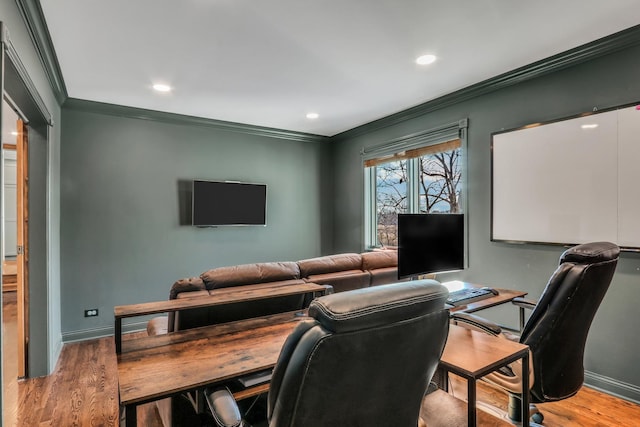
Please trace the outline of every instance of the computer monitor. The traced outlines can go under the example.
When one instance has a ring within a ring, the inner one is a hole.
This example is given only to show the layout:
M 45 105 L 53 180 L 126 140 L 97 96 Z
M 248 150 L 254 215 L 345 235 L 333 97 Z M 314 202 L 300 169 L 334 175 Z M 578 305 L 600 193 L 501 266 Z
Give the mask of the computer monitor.
M 398 278 L 414 277 L 422 274 L 448 272 L 464 269 L 465 262 L 464 239 L 464 214 L 398 214 Z

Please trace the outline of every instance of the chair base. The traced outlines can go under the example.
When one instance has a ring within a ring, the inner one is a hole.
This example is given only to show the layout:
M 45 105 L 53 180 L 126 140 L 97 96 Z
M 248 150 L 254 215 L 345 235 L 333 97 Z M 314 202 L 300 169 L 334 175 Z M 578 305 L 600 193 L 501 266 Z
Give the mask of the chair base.
M 523 417 L 521 407 L 521 401 L 520 396 L 515 394 L 509 393 L 509 400 L 507 409 L 509 418 L 512 422 L 517 423 L 522 422 Z M 529 404 L 529 415 L 530 421 L 537 424 L 543 422 L 544 416 L 538 409 L 535 404 Z

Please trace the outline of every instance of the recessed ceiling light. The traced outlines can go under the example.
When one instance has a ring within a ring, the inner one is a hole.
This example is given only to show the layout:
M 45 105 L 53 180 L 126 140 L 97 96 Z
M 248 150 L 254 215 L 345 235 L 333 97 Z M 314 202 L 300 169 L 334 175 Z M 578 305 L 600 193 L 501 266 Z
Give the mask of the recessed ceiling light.
M 600 125 L 596 124 L 584 124 L 580 127 L 582 127 L 582 129 L 593 129 L 598 127 Z
M 12 130 L 11 135 L 16 136 L 18 135 L 18 132 L 17 131 L 13 131 Z
M 309 119 L 317 119 L 319 116 L 319 114 L 314 112 L 309 112 L 311 113 L 307 113 L 306 116 Z
M 154 84 L 153 87 L 153 89 L 159 92 L 169 92 L 173 89 L 168 85 L 164 84 Z
M 420 65 L 427 65 L 433 63 L 437 59 L 435 55 L 429 54 L 425 55 L 422 55 L 416 59 L 416 63 Z

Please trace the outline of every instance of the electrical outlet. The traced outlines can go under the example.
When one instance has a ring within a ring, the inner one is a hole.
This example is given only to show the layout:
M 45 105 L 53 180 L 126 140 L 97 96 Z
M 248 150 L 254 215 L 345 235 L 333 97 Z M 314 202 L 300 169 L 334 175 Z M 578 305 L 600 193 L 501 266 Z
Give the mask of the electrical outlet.
M 98 309 L 96 308 L 92 309 L 88 309 L 84 310 L 84 317 L 93 317 L 98 316 Z

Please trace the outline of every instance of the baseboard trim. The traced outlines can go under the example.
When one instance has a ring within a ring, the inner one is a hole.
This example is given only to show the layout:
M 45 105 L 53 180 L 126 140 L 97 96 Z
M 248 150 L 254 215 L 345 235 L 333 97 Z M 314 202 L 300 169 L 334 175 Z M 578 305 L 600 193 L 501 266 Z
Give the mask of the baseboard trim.
M 624 382 L 592 372 L 585 371 L 585 384 L 590 387 L 603 392 L 632 402 L 640 405 L 640 387 L 629 383 Z
M 62 337 L 60 337 L 57 341 L 56 339 L 55 345 L 51 354 L 51 358 L 49 362 L 48 370 L 49 374 L 52 374 L 55 370 L 62 351 L 63 345 Z
M 106 337 L 114 335 L 114 326 L 104 327 L 86 329 L 66 332 L 62 332 L 62 342 L 66 344 L 67 343 L 77 342 Z M 147 321 L 142 321 L 140 322 L 134 322 L 123 325 L 123 333 L 137 332 L 146 330 Z

